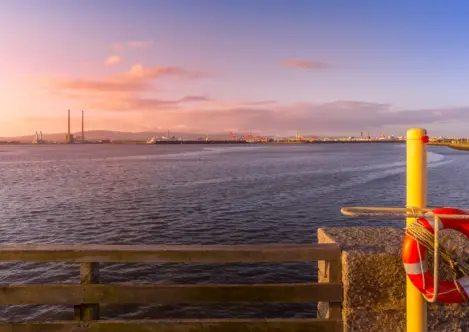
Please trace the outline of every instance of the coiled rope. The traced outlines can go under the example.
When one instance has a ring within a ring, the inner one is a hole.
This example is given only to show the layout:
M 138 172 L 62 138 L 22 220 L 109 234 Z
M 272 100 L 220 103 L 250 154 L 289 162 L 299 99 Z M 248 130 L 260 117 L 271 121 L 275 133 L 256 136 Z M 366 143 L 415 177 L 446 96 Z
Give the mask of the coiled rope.
M 456 246 L 451 244 L 448 240 L 449 236 L 445 236 L 440 242 L 441 244 L 438 251 L 441 258 L 444 262 L 446 262 L 456 275 L 458 278 L 464 276 L 469 276 L 469 263 L 465 261 L 461 258 L 457 256 L 456 251 Z M 406 235 L 407 235 L 413 238 L 419 243 L 423 245 L 432 255 L 434 251 L 434 234 L 418 222 L 414 222 L 406 227 Z
M 448 264 L 453 273 L 453 281 L 456 288 L 462 297 L 469 301 L 465 293 L 461 289 L 457 279 L 464 276 L 469 276 L 469 263 L 457 255 L 456 250 L 456 246 L 451 244 L 448 240 L 449 236 L 445 236 L 441 241 L 441 246 L 438 245 L 438 225 L 440 221 L 438 217 L 435 220 L 435 234 L 430 231 L 418 222 L 414 222 L 407 226 L 405 230 L 406 234 L 422 245 L 428 250 L 429 254 L 434 256 L 434 292 L 431 299 L 425 296 L 429 302 L 435 302 L 438 295 L 438 263 L 439 257 Z M 425 286 L 425 279 L 422 271 L 422 278 Z M 419 256 L 421 256 L 420 249 L 419 251 Z M 422 257 L 420 257 L 420 261 L 422 261 Z

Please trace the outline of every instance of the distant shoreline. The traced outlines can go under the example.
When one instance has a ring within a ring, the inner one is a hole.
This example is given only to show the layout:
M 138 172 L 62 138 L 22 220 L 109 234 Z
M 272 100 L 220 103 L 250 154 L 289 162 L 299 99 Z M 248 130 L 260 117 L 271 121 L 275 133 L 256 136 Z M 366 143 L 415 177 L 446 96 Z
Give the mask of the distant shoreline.
M 452 149 L 464 151 L 469 151 L 469 144 L 459 143 L 431 143 L 431 145 L 438 146 L 444 146 L 448 147 Z
M 121 145 L 182 145 L 186 144 L 197 145 L 241 145 L 239 144 L 248 145 L 257 144 L 272 145 L 287 145 L 310 144 L 369 144 L 373 143 L 377 144 L 381 143 L 392 144 L 402 144 L 406 141 L 392 140 L 380 140 L 358 141 L 341 141 L 339 140 L 335 141 L 331 140 L 317 141 L 294 141 L 284 142 L 280 141 L 266 142 L 256 142 L 238 141 L 224 140 L 202 141 L 192 141 L 164 141 L 149 143 L 142 141 L 125 141 L 103 142 L 85 142 L 83 143 L 79 142 L 71 144 L 64 143 L 39 143 L 41 144 L 26 142 L 0 142 L 0 145 L 32 145 L 36 146 L 51 145 Z

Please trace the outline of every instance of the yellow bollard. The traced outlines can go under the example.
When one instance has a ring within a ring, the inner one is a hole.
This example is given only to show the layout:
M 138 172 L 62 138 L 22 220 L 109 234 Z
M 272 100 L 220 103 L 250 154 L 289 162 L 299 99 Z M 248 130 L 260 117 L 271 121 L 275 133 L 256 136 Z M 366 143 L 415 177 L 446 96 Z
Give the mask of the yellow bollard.
M 426 207 L 427 199 L 427 154 L 426 143 L 423 138 L 428 136 L 425 129 L 415 128 L 407 130 L 407 152 L 406 156 L 407 170 L 406 181 L 407 187 L 406 191 L 407 207 L 414 207 L 421 208 Z M 407 332 L 427 332 L 427 303 L 420 292 L 415 288 L 407 277 L 406 290 L 406 316 Z M 415 218 L 406 218 L 407 225 L 415 221 Z

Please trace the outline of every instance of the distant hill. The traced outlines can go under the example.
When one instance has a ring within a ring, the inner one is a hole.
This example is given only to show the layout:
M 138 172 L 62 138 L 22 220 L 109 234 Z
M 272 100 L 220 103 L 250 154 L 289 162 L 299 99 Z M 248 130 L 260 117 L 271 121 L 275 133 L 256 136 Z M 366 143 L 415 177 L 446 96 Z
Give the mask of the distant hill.
M 125 132 L 101 130 L 94 130 L 90 131 L 85 131 L 85 138 L 88 140 L 103 140 L 107 139 L 114 140 L 129 140 L 146 141 L 155 136 L 167 136 L 168 132 Z M 170 136 L 182 137 L 183 139 L 194 140 L 200 137 L 206 137 L 206 134 L 175 132 L 170 132 Z M 31 142 L 35 139 L 35 135 L 26 135 L 28 136 L 8 137 L 0 137 L 0 141 L 10 141 Z M 43 133 L 43 139 L 50 141 L 64 142 L 65 140 L 66 133 L 57 133 L 49 134 Z M 221 139 L 225 140 L 232 139 L 228 133 L 216 133 L 214 134 L 209 134 L 209 139 Z M 76 132 L 74 136 L 81 136 L 81 132 Z

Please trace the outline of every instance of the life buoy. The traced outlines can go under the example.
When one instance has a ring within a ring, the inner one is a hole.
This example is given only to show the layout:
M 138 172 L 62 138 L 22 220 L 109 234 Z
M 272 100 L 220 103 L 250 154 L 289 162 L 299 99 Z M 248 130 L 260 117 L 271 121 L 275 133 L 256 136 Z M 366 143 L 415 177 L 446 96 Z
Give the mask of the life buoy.
M 416 241 L 413 237 L 406 235 L 404 239 L 402 257 L 406 273 L 413 285 L 427 298 L 432 298 L 434 291 L 434 281 L 433 274 L 429 272 L 425 258 L 426 250 L 424 246 Z M 469 300 L 469 277 L 464 276 L 454 281 L 440 280 L 438 284 L 438 294 L 436 300 L 443 303 L 461 303 Z M 460 219 L 440 218 L 439 230 L 448 229 L 453 229 L 458 231 L 469 237 L 469 222 Z M 434 215 L 443 214 L 461 214 L 468 215 L 466 211 L 453 208 L 438 208 L 431 211 Z M 417 218 L 417 222 L 433 233 L 433 229 L 434 219 Z

